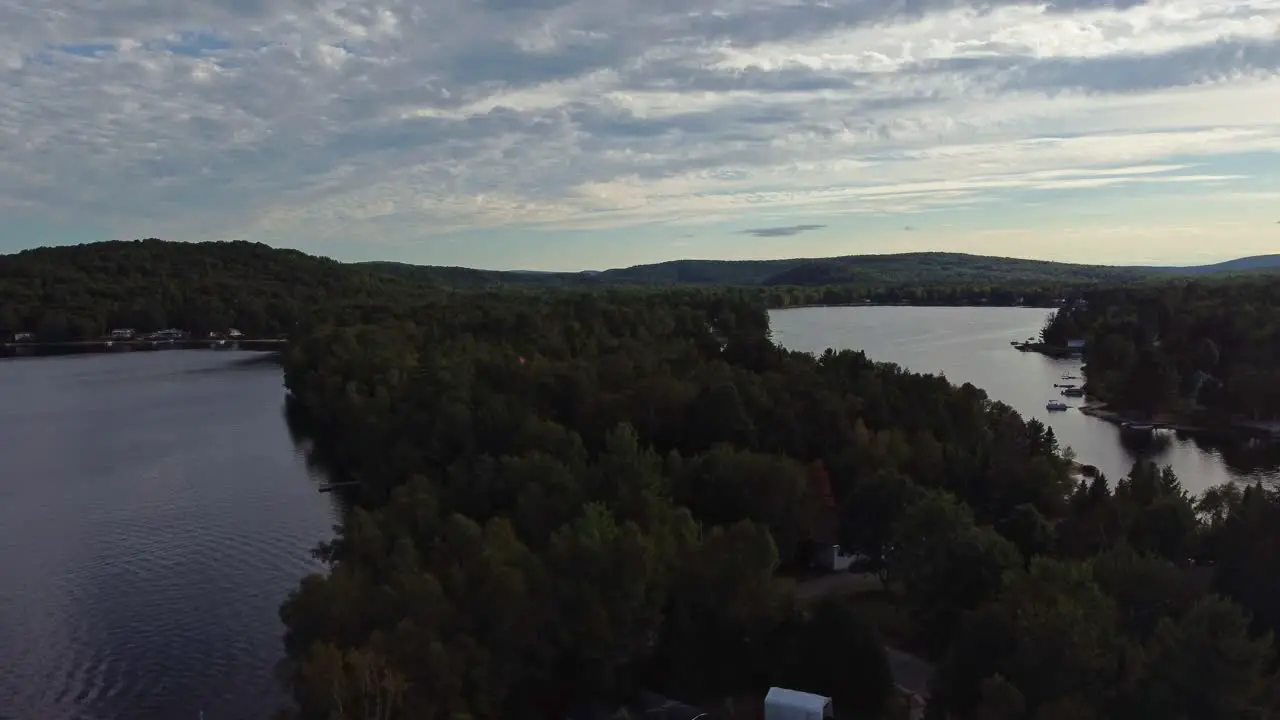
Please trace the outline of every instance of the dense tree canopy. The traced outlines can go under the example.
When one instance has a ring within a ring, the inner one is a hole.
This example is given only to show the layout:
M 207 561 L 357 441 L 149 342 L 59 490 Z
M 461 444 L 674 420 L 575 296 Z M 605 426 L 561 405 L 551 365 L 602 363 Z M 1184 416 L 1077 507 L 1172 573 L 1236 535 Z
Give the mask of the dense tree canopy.
M 338 303 L 358 305 L 376 299 L 381 303 L 390 290 L 407 291 L 407 282 L 366 272 L 334 261 L 248 242 L 178 243 L 151 239 L 36 249 L 0 257 L 0 332 L 6 340 L 16 332 L 34 333 L 42 341 L 93 339 L 114 328 L 132 328 L 145 332 L 174 327 L 201 335 L 234 327 L 253 337 L 273 337 L 288 333 L 299 319 L 321 306 Z
M 957 517 L 957 543 L 923 552 L 970 590 L 928 598 L 939 583 L 902 564 L 923 620 L 936 617 L 943 637 L 966 611 L 993 594 L 1004 568 L 1022 565 L 1017 547 L 990 527 L 1013 508 L 1028 504 L 1050 517 L 1065 508 L 1070 469 L 1042 425 L 1021 418 L 974 387 L 954 388 L 941 378 L 911 374 L 850 351 L 814 356 L 783 351 L 768 340 L 767 314 L 760 303 L 721 291 L 620 291 L 543 294 L 536 303 L 513 294 L 445 295 L 393 309 L 366 324 L 319 322 L 300 328 L 285 355 L 286 381 L 334 471 L 362 481 L 359 510 L 325 554 L 334 564 L 329 577 L 310 579 L 284 609 L 302 713 L 319 718 L 334 710 L 323 684 L 353 688 L 347 656 L 387 669 L 405 717 L 502 716 L 513 707 L 539 707 L 549 718 L 573 700 L 624 697 L 644 685 L 698 701 L 758 690 L 774 679 L 847 698 L 842 679 L 805 667 L 817 660 L 872 667 L 884 661 L 878 643 L 849 643 L 848 653 L 797 649 L 807 623 L 850 623 L 828 612 L 806 620 L 779 568 L 801 562 L 804 548 L 848 536 L 887 547 L 893 526 L 857 530 L 850 498 L 867 496 L 877 482 L 918 483 L 925 491 L 915 515 L 928 523 L 934 498 Z M 465 653 L 483 653 L 486 685 L 481 693 L 443 666 Z M 459 567 L 456 535 L 503 569 Z M 976 585 L 950 559 L 990 555 L 992 567 Z M 881 705 L 886 687 L 878 680 L 847 701 L 863 708 Z M 458 617 L 476 612 L 509 612 L 510 621 Z M 497 577 L 514 584 L 492 597 Z M 419 656 L 426 647 L 439 647 L 439 659 Z M 895 546 L 901 555 L 914 545 L 905 538 Z
M 235 327 L 254 337 L 285 335 L 299 319 L 319 307 L 379 304 L 388 291 L 400 294 L 426 290 L 595 289 L 626 286 L 669 287 L 733 286 L 771 307 L 872 302 L 947 305 L 973 304 L 1053 306 L 1059 299 L 1105 283 L 1130 283 L 1163 275 L 1151 269 L 1103 267 L 942 253 L 920 253 L 816 259 L 741 261 L 688 260 L 588 273 L 505 272 L 380 262 L 348 264 L 248 242 L 183 243 L 151 239 L 41 248 L 0 256 L 0 336 L 29 332 L 42 341 L 93 339 L 114 328 L 133 328 L 143 332 L 173 327 L 199 334 Z
M 287 384 L 334 472 L 361 481 L 357 509 L 325 554 L 331 572 L 307 580 L 283 610 L 302 717 L 359 717 L 345 708 L 382 701 L 388 718 L 555 716 L 584 701 L 620 702 L 646 688 L 700 704 L 781 684 L 826 693 L 872 716 L 887 709 L 883 651 L 862 617 L 839 604 L 808 613 L 787 576 L 813 545 L 836 542 L 869 556 L 923 640 L 918 649 L 944 660 L 932 712 L 963 718 L 1143 717 L 1186 705 L 1222 717 L 1259 717 L 1275 705 L 1272 645 L 1280 588 L 1253 579 L 1280 572 L 1275 555 L 1250 543 L 1271 540 L 1260 528 L 1280 502 L 1261 488 L 1190 499 L 1172 473 L 1141 463 L 1113 488 L 1105 477 L 1077 484 L 1051 430 L 966 386 L 880 364 L 852 350 L 807 356 L 771 344 L 765 305 L 749 290 L 620 290 L 444 295 L 312 320 L 297 331 L 285 358 Z M 1189 654 L 1212 659 L 1213 695 L 1186 686 Z
M 1239 415 L 1256 420 L 1280 418 L 1280 283 L 1273 274 L 1136 287 L 1096 289 L 1083 293 L 1081 300 L 1059 310 L 1045 327 L 1042 338 L 1049 344 L 1062 345 L 1072 339 L 1085 340 L 1086 377 L 1090 394 L 1120 407 L 1147 411 L 1166 410 L 1197 411 L 1210 415 Z

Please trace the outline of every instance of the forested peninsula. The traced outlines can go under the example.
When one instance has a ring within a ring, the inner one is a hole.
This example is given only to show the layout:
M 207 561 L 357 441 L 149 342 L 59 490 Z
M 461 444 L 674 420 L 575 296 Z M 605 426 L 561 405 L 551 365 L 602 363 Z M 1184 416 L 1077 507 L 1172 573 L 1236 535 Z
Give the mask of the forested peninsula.
M 1280 621 L 1280 496 L 1263 487 L 1217 489 L 1192 499 L 1170 472 L 1139 464 L 1126 479 L 1077 482 L 1052 432 L 967 385 L 960 388 L 846 351 L 814 356 L 781 350 L 769 341 L 767 312 L 758 299 L 718 290 L 613 290 L 541 294 L 444 295 L 333 322 L 318 320 L 296 333 L 285 357 L 286 383 L 337 474 L 360 481 L 359 506 L 322 553 L 330 572 L 307 579 L 282 609 L 299 718 L 359 717 L 371 707 L 387 718 L 566 718 L 583 708 L 619 708 L 644 689 L 729 717 L 758 717 L 762 691 L 775 684 L 833 696 L 840 717 L 900 717 L 880 642 L 916 651 L 940 664 L 928 712 L 937 718 L 1262 718 L 1280 706 L 1272 631 Z M 856 601 L 803 596 L 794 577 L 814 548 L 833 541 L 869 557 L 886 587 L 874 612 Z

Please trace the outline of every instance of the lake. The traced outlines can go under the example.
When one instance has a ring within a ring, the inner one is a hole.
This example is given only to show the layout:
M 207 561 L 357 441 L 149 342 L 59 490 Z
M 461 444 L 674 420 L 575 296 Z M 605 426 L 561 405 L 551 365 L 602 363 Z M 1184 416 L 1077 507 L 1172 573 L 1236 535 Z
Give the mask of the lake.
M 1224 446 L 1162 432 L 1152 442 L 1135 445 L 1121 437 L 1116 425 L 1077 412 L 1084 400 L 1061 397 L 1054 383 L 1080 383 L 1084 380 L 1063 380 L 1063 375 L 1082 376 L 1080 361 L 1056 359 L 1015 350 L 1009 344 L 1038 334 L 1051 310 L 1026 308 L 900 307 L 816 307 L 771 311 L 771 324 L 775 341 L 792 350 L 821 353 L 827 348 L 864 350 L 872 360 L 891 362 L 916 372 L 942 374 L 955 384 L 968 382 L 987 391 L 990 397 L 1012 406 L 1027 418 L 1037 418 L 1052 427 L 1061 445 L 1074 448 L 1080 462 L 1095 465 L 1113 481 L 1125 475 L 1139 456 L 1173 468 L 1186 488 L 1193 493 L 1230 481 L 1280 481 L 1280 453 L 1274 445 L 1235 443 Z M 1049 399 L 1061 399 L 1074 408 L 1062 413 L 1045 410 Z
M 329 495 L 319 494 L 303 454 L 292 441 L 283 415 L 284 393 L 280 368 L 258 354 L 226 351 L 166 351 L 0 360 L 0 446 L 5 449 L 0 485 L 0 718 L 130 719 L 235 719 L 266 718 L 289 700 L 273 671 L 283 652 L 279 605 L 305 574 L 321 568 L 308 551 L 330 537 L 339 516 Z

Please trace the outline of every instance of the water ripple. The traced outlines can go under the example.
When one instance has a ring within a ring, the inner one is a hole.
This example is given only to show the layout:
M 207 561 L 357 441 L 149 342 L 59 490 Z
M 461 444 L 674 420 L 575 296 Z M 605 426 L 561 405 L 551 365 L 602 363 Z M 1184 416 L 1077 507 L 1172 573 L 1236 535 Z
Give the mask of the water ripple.
M 7 364 L 0 376 L 0 390 L 10 407 L 40 407 L 38 415 L 6 413 L 0 417 L 0 446 L 23 449 L 0 479 L 0 554 L 10 561 L 0 579 L 0 720 L 67 718 L 98 720 L 195 717 L 201 709 L 209 720 L 266 718 L 285 699 L 273 676 L 281 651 L 278 606 L 302 576 L 318 568 L 310 548 L 330 536 L 335 517 L 328 498 L 319 493 L 290 441 L 281 411 L 282 392 L 278 367 L 237 368 L 233 353 L 194 352 L 118 355 Z

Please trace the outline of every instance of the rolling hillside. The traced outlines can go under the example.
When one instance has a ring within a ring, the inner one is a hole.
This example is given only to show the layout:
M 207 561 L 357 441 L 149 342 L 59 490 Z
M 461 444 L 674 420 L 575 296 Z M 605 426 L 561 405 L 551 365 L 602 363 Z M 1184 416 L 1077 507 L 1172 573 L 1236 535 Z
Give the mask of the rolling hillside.
M 1097 285 L 1133 283 L 1179 276 L 1197 277 L 1280 270 L 1280 255 L 1250 257 L 1209 266 L 1182 268 L 1107 267 L 950 253 L 917 253 L 778 260 L 682 260 L 594 272 L 565 273 L 485 270 L 382 262 L 350 264 L 248 242 L 185 243 L 150 239 L 34 249 L 0 256 L 0 332 L 32 332 L 47 340 L 96 337 L 113 327 L 156 328 L 174 326 L 201 333 L 233 326 L 256 335 L 280 334 L 318 307 L 351 309 L 374 303 L 388 292 L 418 292 L 441 288 L 465 290 L 497 287 L 580 288 L 611 286 L 734 286 L 757 289 L 771 306 L 873 301 L 941 304 L 1049 302 L 1062 292 Z
M 1188 267 L 1153 267 L 1144 269 L 1177 274 L 1198 275 L 1263 272 L 1280 270 L 1280 254 L 1245 257 L 1208 265 Z
M 724 285 L 770 287 L 791 286 L 814 287 L 855 284 L 881 286 L 960 284 L 1078 284 L 1135 282 L 1173 274 L 1191 276 L 1280 269 L 1280 255 L 1259 256 L 1199 267 L 1136 267 L 1089 265 L 939 252 L 829 257 L 825 258 L 769 260 L 679 260 L 596 272 L 534 273 L 416 265 L 383 262 L 361 263 L 361 267 L 415 281 L 457 287 L 479 287 L 499 284 L 537 286 L 648 285 Z

